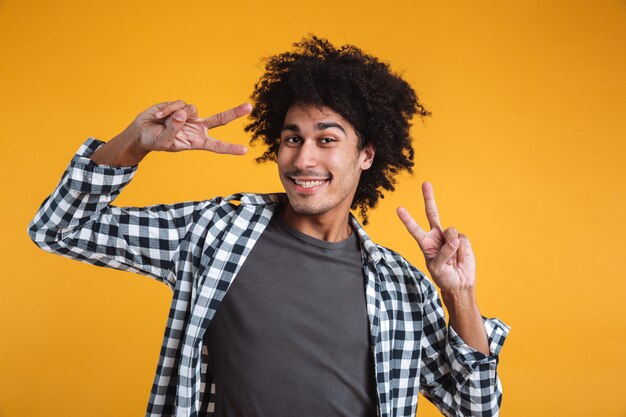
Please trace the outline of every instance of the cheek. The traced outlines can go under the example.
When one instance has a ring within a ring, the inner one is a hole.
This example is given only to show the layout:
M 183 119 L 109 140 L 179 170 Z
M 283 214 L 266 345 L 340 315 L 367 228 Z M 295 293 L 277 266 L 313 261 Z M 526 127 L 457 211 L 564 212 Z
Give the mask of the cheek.
M 352 168 L 354 164 L 354 155 L 348 155 L 342 152 L 329 152 L 323 156 L 322 163 L 326 165 L 330 169 L 338 171 L 346 171 Z
M 288 152 L 284 151 L 284 148 L 279 148 L 279 149 L 276 155 L 277 161 L 277 163 L 279 167 L 279 169 L 287 164 L 289 158 L 288 157 Z
M 340 159 L 332 161 L 332 165 L 327 165 L 328 167 L 334 175 L 334 177 L 337 181 L 337 183 L 341 183 L 345 187 L 351 187 L 354 182 L 358 182 L 358 179 L 361 173 L 361 169 L 359 169 L 359 161 L 355 161 L 354 159 Z

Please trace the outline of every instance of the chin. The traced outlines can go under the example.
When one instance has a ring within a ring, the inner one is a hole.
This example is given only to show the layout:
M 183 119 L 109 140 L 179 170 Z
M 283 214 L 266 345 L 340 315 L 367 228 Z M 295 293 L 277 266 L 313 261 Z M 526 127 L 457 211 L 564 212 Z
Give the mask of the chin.
M 330 203 L 326 203 L 314 204 L 309 203 L 300 201 L 294 201 L 294 199 L 290 199 L 290 205 L 292 209 L 295 213 L 299 215 L 308 216 L 321 215 L 326 213 L 331 210 L 332 206 Z

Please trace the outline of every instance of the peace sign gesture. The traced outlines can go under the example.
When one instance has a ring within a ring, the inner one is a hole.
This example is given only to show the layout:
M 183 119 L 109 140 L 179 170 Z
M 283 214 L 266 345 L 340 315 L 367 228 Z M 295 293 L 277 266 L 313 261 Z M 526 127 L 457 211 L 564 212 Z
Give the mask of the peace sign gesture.
M 248 102 L 206 118 L 199 117 L 196 107 L 181 100 L 166 102 L 154 105 L 140 113 L 128 127 L 114 138 L 99 148 L 89 158 L 98 165 L 131 166 L 138 164 L 150 151 L 157 151 L 176 152 L 186 150 L 205 150 L 220 154 L 243 155 L 247 150 L 245 146 L 221 141 L 208 135 L 207 131 L 215 127 L 224 125 L 250 112 L 252 107 Z
M 185 150 L 206 150 L 217 153 L 223 154 L 242 155 L 246 153 L 246 146 L 224 142 L 208 135 L 207 131 L 215 127 L 224 125 L 244 115 L 248 114 L 251 110 L 251 105 L 246 103 L 206 118 L 199 117 L 196 107 L 192 104 L 188 104 L 181 100 L 173 102 L 167 102 L 154 105 L 140 114 L 133 123 L 136 127 L 138 137 L 143 148 L 150 151 L 154 150 L 174 152 Z
M 431 231 L 425 232 L 403 207 L 398 208 L 397 213 L 409 232 L 417 242 L 424 255 L 427 267 L 435 284 L 443 291 L 453 291 L 473 289 L 475 282 L 475 274 L 476 264 L 474 254 L 469 240 L 466 235 L 461 234 L 453 227 L 443 229 L 440 222 L 432 185 L 428 182 L 424 182 L 422 188 L 427 218 L 429 222 Z

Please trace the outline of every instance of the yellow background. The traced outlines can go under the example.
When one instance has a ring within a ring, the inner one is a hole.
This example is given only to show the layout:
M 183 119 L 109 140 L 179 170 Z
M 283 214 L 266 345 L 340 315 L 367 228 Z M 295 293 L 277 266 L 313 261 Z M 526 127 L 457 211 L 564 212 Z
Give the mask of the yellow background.
M 403 203 L 426 226 L 419 186 L 423 180 L 433 181 L 444 227 L 453 225 L 471 237 L 478 260 L 478 297 L 483 314 L 502 318 L 513 330 L 501 354 L 500 374 L 504 387 L 503 416 L 626 416 L 624 389 L 626 324 L 624 301 L 626 138 L 626 4 L 623 0 L 581 1 L 390 1 L 365 3 L 361 1 L 130 1 L 70 2 L 0 0 L 0 96 L 1 178 L 0 397 L 0 416 L 138 416 L 144 413 L 156 365 L 171 296 L 168 288 L 147 278 L 77 263 L 39 251 L 28 239 L 25 228 L 43 199 L 52 191 L 74 151 L 88 135 L 107 140 L 123 129 L 139 112 L 153 103 L 180 98 L 195 104 L 205 116 L 247 100 L 262 70 L 259 58 L 288 49 L 310 31 L 340 44 L 353 43 L 391 63 L 415 88 L 434 116 L 415 124 L 416 174 L 402 178 L 395 194 L 389 195 L 372 215 L 368 231 L 377 242 L 392 247 L 423 269 L 421 253 L 394 214 L 395 207 Z M 202 153 L 156 154 L 149 156 L 116 204 L 137 205 L 200 199 L 240 191 L 280 191 L 274 165 L 257 166 L 252 159 L 262 151 L 256 148 L 241 158 Z M 220 138 L 246 144 L 242 121 L 214 132 Z M 422 398 L 418 415 L 438 415 Z

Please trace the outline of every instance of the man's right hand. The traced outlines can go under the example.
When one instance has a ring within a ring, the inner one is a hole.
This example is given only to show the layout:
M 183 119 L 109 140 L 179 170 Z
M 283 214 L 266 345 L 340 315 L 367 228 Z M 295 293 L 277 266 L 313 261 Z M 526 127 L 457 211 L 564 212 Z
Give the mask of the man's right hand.
M 99 165 L 127 166 L 135 165 L 142 160 L 145 155 L 151 151 L 160 151 L 175 152 L 185 150 L 206 150 L 221 154 L 244 155 L 247 151 L 245 146 L 220 141 L 208 135 L 207 130 L 224 125 L 250 112 L 252 106 L 247 103 L 203 119 L 198 116 L 196 107 L 181 100 L 173 102 L 159 103 L 141 112 L 131 124 L 120 134 L 97 150 L 90 158 Z

